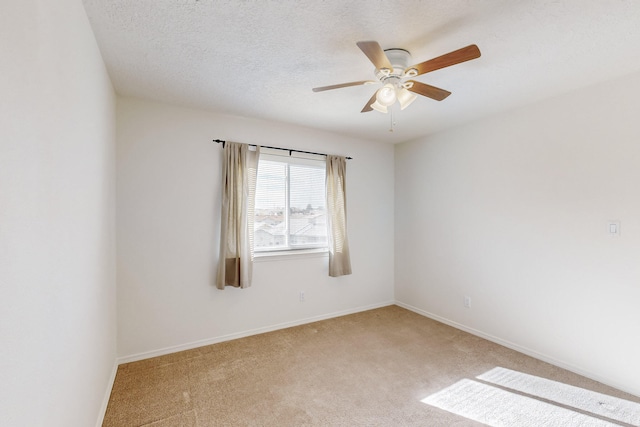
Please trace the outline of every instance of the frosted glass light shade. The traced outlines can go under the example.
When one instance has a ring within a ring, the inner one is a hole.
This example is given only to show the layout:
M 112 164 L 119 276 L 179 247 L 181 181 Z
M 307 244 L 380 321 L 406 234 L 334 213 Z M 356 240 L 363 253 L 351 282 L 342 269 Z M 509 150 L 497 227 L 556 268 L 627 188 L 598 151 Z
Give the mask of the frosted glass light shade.
M 388 113 L 388 111 L 387 107 L 381 104 L 376 100 L 373 104 L 370 105 L 371 108 L 379 112 L 384 113 Z
M 413 102 L 417 97 L 417 95 L 403 88 L 400 88 L 397 92 L 397 98 L 400 104 L 401 108 L 401 110 L 403 110 Z
M 397 97 L 396 94 L 396 89 L 394 85 L 390 83 L 386 83 L 382 88 L 377 91 L 376 98 L 377 102 L 383 106 L 387 107 L 395 103 Z

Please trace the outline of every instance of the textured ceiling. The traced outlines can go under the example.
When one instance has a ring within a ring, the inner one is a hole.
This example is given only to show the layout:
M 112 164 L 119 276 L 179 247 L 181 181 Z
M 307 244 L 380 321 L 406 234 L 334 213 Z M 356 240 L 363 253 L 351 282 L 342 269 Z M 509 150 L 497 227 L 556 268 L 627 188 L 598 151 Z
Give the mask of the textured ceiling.
M 286 122 L 372 140 L 391 142 L 405 141 L 504 110 L 640 70 L 640 1 L 630 0 L 396 0 L 301 0 L 297 1 L 145 0 L 82 0 L 112 80 L 118 94 L 195 107 L 228 114 Z M 356 41 L 377 40 L 383 49 L 402 48 L 411 52 L 414 64 L 471 44 L 477 44 L 483 55 L 478 59 L 419 76 L 415 79 L 453 92 L 442 103 L 421 96 L 404 111 L 394 110 L 395 130 L 389 133 L 391 115 L 375 112 L 359 112 L 378 86 L 367 85 L 314 93 L 313 87 L 374 78 L 372 65 L 356 45 Z

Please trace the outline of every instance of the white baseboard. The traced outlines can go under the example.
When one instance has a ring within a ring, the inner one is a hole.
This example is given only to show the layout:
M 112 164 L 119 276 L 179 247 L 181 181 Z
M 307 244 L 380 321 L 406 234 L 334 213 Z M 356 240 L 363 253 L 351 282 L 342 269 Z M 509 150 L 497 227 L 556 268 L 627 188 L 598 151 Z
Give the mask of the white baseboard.
M 96 424 L 96 427 L 102 427 L 108 404 L 114 384 L 118 366 L 117 360 L 114 360 L 114 362 L 112 370 L 107 386 Z
M 232 340 L 245 337 L 287 328 L 300 325 L 328 319 L 370 310 L 396 304 L 393 300 L 381 303 L 335 312 L 325 314 L 288 322 L 273 325 L 221 336 L 209 338 L 179 345 L 173 346 L 151 351 L 120 357 L 116 360 L 118 364 L 128 363 L 169 354 L 186 350 Z
M 591 379 L 625 392 L 638 396 L 638 390 L 631 390 L 624 385 L 618 384 L 614 381 L 572 365 L 547 355 L 486 333 L 426 311 L 402 302 L 396 301 L 395 304 L 416 313 L 469 333 L 495 343 L 532 357 L 559 367 L 580 375 Z
M 306 318 L 235 333 L 196 341 L 183 344 L 117 358 L 110 380 L 109 386 L 104 400 L 100 418 L 97 426 L 101 425 L 106 409 L 117 369 L 117 365 L 146 359 L 236 339 L 287 328 L 379 308 L 394 304 L 426 317 L 440 322 L 516 351 L 575 373 L 628 393 L 638 396 L 638 391 L 630 389 L 626 386 L 594 373 L 575 366 L 550 356 L 470 327 L 399 301 L 390 301 Z

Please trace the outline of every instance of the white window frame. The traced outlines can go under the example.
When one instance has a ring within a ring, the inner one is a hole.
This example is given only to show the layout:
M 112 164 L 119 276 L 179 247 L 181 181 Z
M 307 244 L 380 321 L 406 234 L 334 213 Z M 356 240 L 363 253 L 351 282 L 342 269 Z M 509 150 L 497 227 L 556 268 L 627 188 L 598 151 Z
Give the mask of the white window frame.
M 258 171 L 260 170 L 260 161 L 272 161 L 287 164 L 287 168 L 285 186 L 285 206 L 284 210 L 285 224 L 285 245 L 276 247 L 258 248 L 254 243 L 254 255 L 258 258 L 263 257 L 272 259 L 280 255 L 295 255 L 318 254 L 322 255 L 328 253 L 328 234 L 327 241 L 319 244 L 295 245 L 291 247 L 290 240 L 290 190 L 291 186 L 289 168 L 290 165 L 305 165 L 315 167 L 322 169 L 325 174 L 325 187 L 323 191 L 323 197 L 325 197 L 326 191 L 326 165 L 324 156 L 309 155 L 305 154 L 292 156 L 285 152 L 278 150 L 272 150 L 262 148 L 258 164 Z

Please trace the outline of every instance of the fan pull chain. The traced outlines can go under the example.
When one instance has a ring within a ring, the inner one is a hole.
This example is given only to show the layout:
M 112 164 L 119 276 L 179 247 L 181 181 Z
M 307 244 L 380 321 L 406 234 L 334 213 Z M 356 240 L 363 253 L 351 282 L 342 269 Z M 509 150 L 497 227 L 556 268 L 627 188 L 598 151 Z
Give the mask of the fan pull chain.
M 390 113 L 390 125 L 389 132 L 393 132 L 396 125 L 396 123 L 394 119 L 394 111 L 393 106 L 391 106 L 389 107 Z

